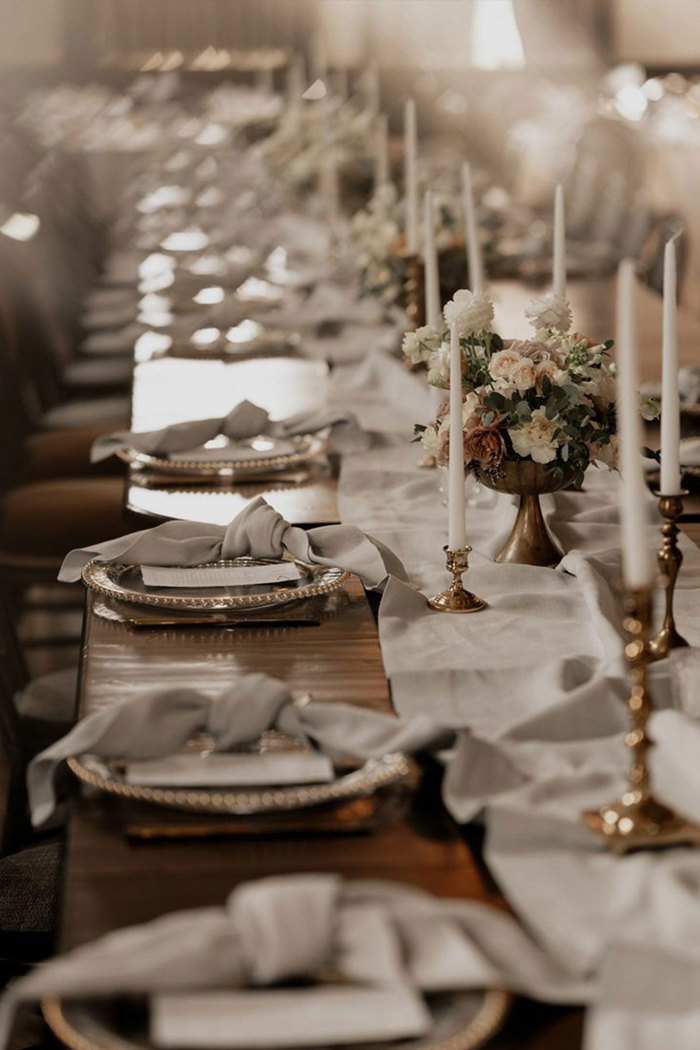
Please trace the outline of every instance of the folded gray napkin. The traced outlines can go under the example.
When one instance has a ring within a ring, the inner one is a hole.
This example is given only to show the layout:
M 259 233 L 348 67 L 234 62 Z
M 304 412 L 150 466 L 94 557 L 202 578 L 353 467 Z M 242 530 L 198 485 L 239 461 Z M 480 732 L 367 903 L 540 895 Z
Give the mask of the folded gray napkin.
M 266 730 L 272 728 L 316 746 L 331 756 L 351 755 L 363 759 L 395 752 L 412 752 L 448 746 L 453 736 L 422 714 L 405 721 L 347 704 L 312 702 L 297 706 L 286 684 L 261 672 L 242 676 L 230 689 L 215 698 L 187 688 L 143 696 L 100 710 L 80 721 L 69 733 L 33 759 L 28 771 L 28 788 L 33 822 L 41 825 L 55 809 L 54 774 L 59 764 L 69 757 L 89 752 L 103 758 L 150 759 L 173 754 L 200 730 L 213 739 L 215 750 L 223 751 L 258 738 Z
M 387 987 L 404 985 L 418 993 L 501 986 L 557 1001 L 580 1001 L 587 996 L 588 988 L 550 960 L 513 918 L 481 902 L 442 900 L 395 883 L 368 880 L 346 881 L 331 874 L 306 874 L 267 878 L 237 887 L 222 907 L 201 908 L 170 914 L 149 923 L 122 929 L 48 962 L 9 986 L 0 1004 L 0 1047 L 6 1046 L 16 1008 L 21 1003 L 49 997 L 75 998 L 268 985 L 332 971 L 351 983 Z
M 312 412 L 299 413 L 281 420 L 272 421 L 266 410 L 248 401 L 243 401 L 234 407 L 225 417 L 183 422 L 154 431 L 138 432 L 120 431 L 100 436 L 92 445 L 91 462 L 100 462 L 122 449 L 131 449 L 151 455 L 173 453 L 197 449 L 221 434 L 234 442 L 263 434 L 275 437 L 291 437 L 296 435 L 311 434 L 329 428 L 331 432 L 330 443 L 332 450 L 337 452 L 360 451 L 368 449 L 370 437 L 361 430 L 353 414 L 336 410 L 319 409 Z
M 247 555 L 259 558 L 281 558 L 286 554 L 308 563 L 339 567 L 358 575 L 368 588 L 379 588 L 390 574 L 406 580 L 406 572 L 400 560 L 385 546 L 351 525 L 327 525 L 306 530 L 291 525 L 262 498 L 253 500 L 227 527 L 188 521 L 174 521 L 85 548 L 72 550 L 64 560 L 58 578 L 63 582 L 79 581 L 83 567 L 93 559 L 105 562 L 115 561 L 124 564 L 164 566 L 192 566 Z

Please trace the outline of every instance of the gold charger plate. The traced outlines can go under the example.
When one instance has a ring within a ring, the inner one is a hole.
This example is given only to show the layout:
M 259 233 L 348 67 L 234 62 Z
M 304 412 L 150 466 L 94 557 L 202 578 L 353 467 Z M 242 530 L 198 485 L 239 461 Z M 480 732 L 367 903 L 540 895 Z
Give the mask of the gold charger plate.
M 334 803 L 373 793 L 408 777 L 412 771 L 411 760 L 401 753 L 392 753 L 377 759 L 370 759 L 358 768 L 338 775 L 330 782 L 254 788 L 241 788 L 155 787 L 127 783 L 122 774 L 111 765 L 96 757 L 87 755 L 69 758 L 66 763 L 74 775 L 91 787 L 110 795 L 173 809 L 199 813 L 230 815 L 249 815 L 297 810 L 330 803 Z
M 293 561 L 302 574 L 299 579 L 278 583 L 208 588 L 193 592 L 193 588 L 145 588 L 139 566 L 100 562 L 96 560 L 89 562 L 82 571 L 83 582 L 94 591 L 104 597 L 120 601 L 163 608 L 195 611 L 250 610 L 280 605 L 327 593 L 340 587 L 349 577 L 349 573 L 339 568 L 308 564 L 294 559 L 286 559 Z M 197 568 L 216 566 L 225 567 L 246 567 L 280 563 L 275 560 L 244 556 L 233 559 L 224 559 L 206 566 L 191 566 Z
M 40 1003 L 44 1018 L 55 1035 L 71 1050 L 157 1050 L 147 1037 L 148 1008 L 145 1001 L 118 999 L 95 1001 L 45 999 Z M 502 1027 L 512 1004 L 512 995 L 500 988 L 474 991 L 428 995 L 425 1000 L 434 1020 L 433 1030 L 422 1038 L 362 1044 L 361 1050 L 470 1050 L 482 1048 Z M 339 1046 L 317 1048 L 317 1050 L 340 1050 Z
M 130 465 L 146 471 L 151 470 L 170 475 L 197 475 L 203 477 L 234 477 L 286 469 L 316 459 L 327 450 L 327 439 L 316 434 L 305 434 L 282 439 L 262 435 L 230 445 L 231 451 L 230 457 L 210 460 L 198 459 L 172 458 L 166 455 L 153 455 L 130 449 L 119 449 L 116 455 Z M 236 448 L 258 451 L 258 455 L 242 454 L 236 455 Z M 265 447 L 256 448 L 256 444 Z

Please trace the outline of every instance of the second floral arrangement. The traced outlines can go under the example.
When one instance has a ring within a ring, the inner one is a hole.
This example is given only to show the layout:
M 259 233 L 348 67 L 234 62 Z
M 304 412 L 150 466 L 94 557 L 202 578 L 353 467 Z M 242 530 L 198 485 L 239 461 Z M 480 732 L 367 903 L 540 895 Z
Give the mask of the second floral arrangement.
M 533 301 L 526 314 L 535 332 L 530 339 L 503 339 L 493 330 L 494 304 L 486 294 L 460 290 L 444 308 L 445 331 L 426 326 L 405 334 L 402 351 L 412 363 L 426 364 L 428 383 L 440 388 L 449 388 L 449 353 L 448 330 L 455 324 L 462 353 L 464 459 L 467 471 L 494 481 L 504 476 L 506 463 L 528 461 L 545 466 L 552 483 L 581 485 L 585 471 L 592 462 L 614 468 L 616 459 L 615 366 L 610 357 L 611 342 L 595 343 L 585 335 L 571 331 L 572 315 L 567 299 L 552 293 Z M 449 415 L 447 401 L 432 424 L 416 426 L 416 435 L 440 465 L 446 464 L 449 456 Z M 655 416 L 657 407 L 649 401 L 641 409 L 648 418 Z

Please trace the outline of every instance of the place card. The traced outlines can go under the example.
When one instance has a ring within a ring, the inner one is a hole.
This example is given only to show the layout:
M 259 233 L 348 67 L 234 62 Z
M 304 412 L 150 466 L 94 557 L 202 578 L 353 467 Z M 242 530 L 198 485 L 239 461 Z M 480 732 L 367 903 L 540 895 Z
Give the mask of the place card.
M 237 587 L 287 582 L 299 580 L 302 574 L 297 565 L 292 562 L 283 561 L 278 563 L 246 566 L 221 566 L 215 565 L 189 568 L 185 567 L 162 567 L 145 565 L 141 567 L 142 580 L 147 588 L 185 588 L 202 589 L 233 586 Z
M 170 1048 L 221 1050 L 322 1046 L 403 1039 L 425 1035 L 431 1028 L 431 1018 L 420 995 L 408 986 L 369 987 L 348 985 L 285 990 L 278 989 L 160 994 L 150 997 L 150 1038 L 158 1046 Z
M 313 751 L 283 753 L 258 753 L 248 754 L 215 752 L 207 755 L 192 753 L 177 754 L 158 759 L 132 761 L 126 764 L 125 778 L 128 783 L 144 786 L 187 787 L 234 786 L 260 786 L 317 783 L 327 783 L 334 779 L 334 768 L 329 756 Z

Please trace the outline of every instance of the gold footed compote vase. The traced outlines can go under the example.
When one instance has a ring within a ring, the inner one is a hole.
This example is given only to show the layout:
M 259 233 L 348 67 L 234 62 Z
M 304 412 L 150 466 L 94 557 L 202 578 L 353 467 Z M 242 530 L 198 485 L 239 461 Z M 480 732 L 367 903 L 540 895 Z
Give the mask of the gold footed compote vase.
M 554 492 L 569 486 L 573 479 L 574 471 L 565 471 L 564 476 L 556 475 L 544 465 L 530 460 L 502 461 L 496 476 L 478 469 L 476 475 L 479 482 L 496 491 L 520 496 L 519 504 L 515 522 L 510 534 L 494 560 L 501 563 L 515 563 L 546 567 L 555 567 L 565 555 L 551 535 L 544 520 L 539 499 L 540 495 Z

